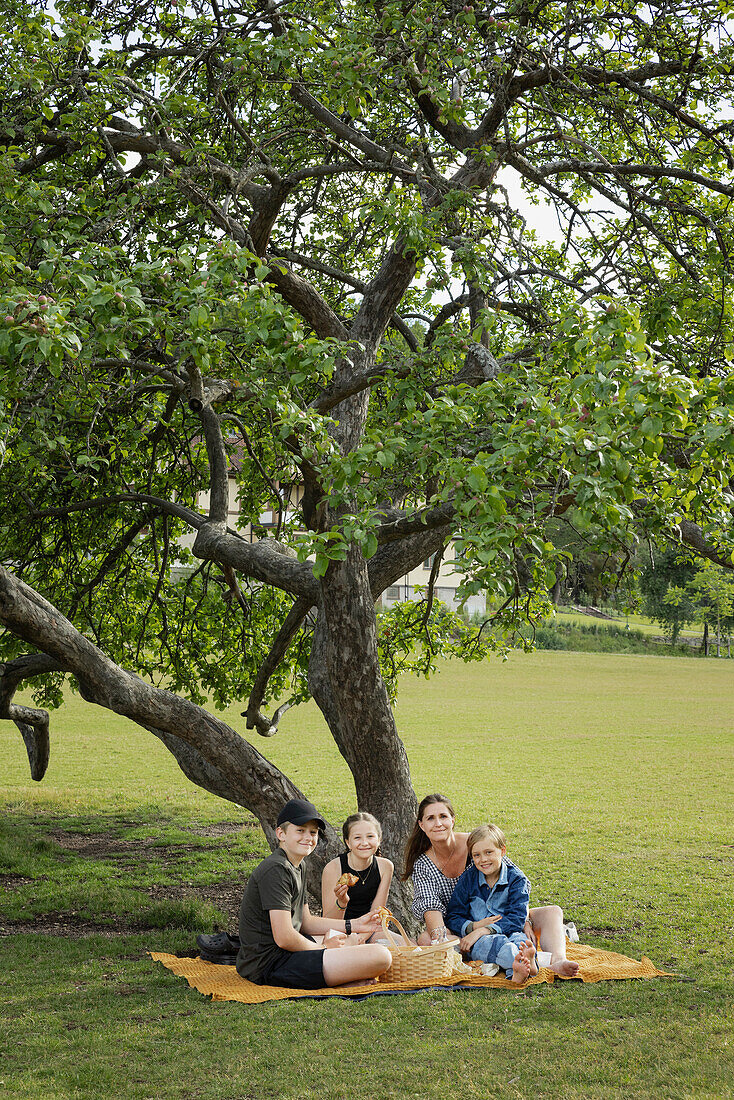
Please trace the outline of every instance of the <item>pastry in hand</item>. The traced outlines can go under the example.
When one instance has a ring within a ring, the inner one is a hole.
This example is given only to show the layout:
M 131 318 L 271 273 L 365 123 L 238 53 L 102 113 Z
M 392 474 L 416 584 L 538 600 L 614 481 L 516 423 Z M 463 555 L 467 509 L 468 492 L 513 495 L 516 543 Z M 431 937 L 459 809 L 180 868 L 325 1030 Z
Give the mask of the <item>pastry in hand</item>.
M 341 886 L 346 885 L 347 887 L 351 887 L 359 882 L 359 876 L 346 872 L 338 878 L 336 885 Z

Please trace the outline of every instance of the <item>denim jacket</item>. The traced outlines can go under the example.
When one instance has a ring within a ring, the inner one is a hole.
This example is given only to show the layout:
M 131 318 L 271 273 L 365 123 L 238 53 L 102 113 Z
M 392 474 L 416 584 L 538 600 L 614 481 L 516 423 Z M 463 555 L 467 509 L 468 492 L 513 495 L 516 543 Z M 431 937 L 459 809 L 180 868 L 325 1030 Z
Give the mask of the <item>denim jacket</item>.
M 488 916 L 501 915 L 501 920 L 490 926 L 489 930 L 506 936 L 522 931 L 528 916 L 530 883 L 524 873 L 509 860 L 504 858 L 497 883 L 492 888 L 487 885 L 484 875 L 471 864 L 463 873 L 457 883 L 447 907 L 445 922 L 448 928 L 457 935 L 464 936 L 467 923 L 478 921 Z

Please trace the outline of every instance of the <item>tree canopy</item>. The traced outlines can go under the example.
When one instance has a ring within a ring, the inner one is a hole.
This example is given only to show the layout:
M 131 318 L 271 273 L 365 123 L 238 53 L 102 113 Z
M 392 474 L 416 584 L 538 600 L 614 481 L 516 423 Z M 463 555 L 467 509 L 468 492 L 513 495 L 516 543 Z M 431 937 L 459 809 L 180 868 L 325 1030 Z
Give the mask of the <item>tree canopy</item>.
M 0 622 L 3 626 L 0 713 L 18 723 L 39 779 L 48 756 L 48 715 L 12 702 L 17 685 L 34 677 L 39 706 L 58 703 L 65 675 L 91 700 L 131 717 L 164 741 L 194 781 L 255 811 L 271 839 L 276 809 L 298 788 L 205 705 L 242 699 L 246 727 L 272 736 L 283 712 L 275 703 L 315 697 L 355 778 L 356 800 L 384 821 L 388 853 L 396 855 L 416 805 L 390 702 L 401 667 L 429 668 L 440 651 L 475 657 L 511 644 L 518 621 L 540 615 L 565 559 L 558 527 L 624 563 L 641 537 L 663 537 L 731 569 L 732 356 L 732 5 L 723 0 L 589 3 L 512 0 L 495 8 L 453 1 L 199 0 L 46 5 L 20 0 L 0 42 L 7 85 L 1 113 L 0 494 Z M 432 554 L 454 557 L 464 595 L 487 592 L 492 621 L 470 629 L 430 596 L 377 621 L 373 604 L 386 587 Z M 552 216 L 555 232 L 539 237 L 523 214 L 529 202 Z M 230 479 L 253 538 L 228 524 Z M 278 518 L 274 532 L 259 522 L 268 510 Z

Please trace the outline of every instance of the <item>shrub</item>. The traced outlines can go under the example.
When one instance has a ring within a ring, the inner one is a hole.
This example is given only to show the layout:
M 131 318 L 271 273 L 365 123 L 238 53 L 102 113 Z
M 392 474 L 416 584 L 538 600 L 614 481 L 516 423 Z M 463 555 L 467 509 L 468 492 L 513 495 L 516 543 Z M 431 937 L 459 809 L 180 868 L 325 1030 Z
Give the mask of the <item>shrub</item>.
M 548 650 L 562 650 L 588 652 L 609 652 L 688 656 L 699 656 L 698 650 L 686 645 L 672 645 L 652 639 L 641 631 L 622 628 L 613 624 L 600 623 L 582 624 L 558 623 L 547 623 L 537 628 L 535 636 L 535 645 L 537 649 Z

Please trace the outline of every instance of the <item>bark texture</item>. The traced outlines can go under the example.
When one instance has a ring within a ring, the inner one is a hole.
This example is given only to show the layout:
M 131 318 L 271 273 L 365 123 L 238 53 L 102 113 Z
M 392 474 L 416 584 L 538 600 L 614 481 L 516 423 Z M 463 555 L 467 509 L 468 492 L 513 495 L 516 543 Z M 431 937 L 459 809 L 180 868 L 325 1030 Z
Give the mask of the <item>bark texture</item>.
M 414 823 L 417 803 L 411 780 L 407 754 L 397 731 L 392 710 L 377 658 L 376 618 L 366 565 L 356 548 L 351 549 L 345 562 L 332 562 L 324 580 L 309 664 L 309 687 L 354 778 L 358 808 L 374 814 L 383 826 L 383 853 L 394 862 L 396 870 L 393 891 L 393 903 L 403 912 L 407 901 L 405 886 L 398 881 L 403 864 L 403 843 Z

